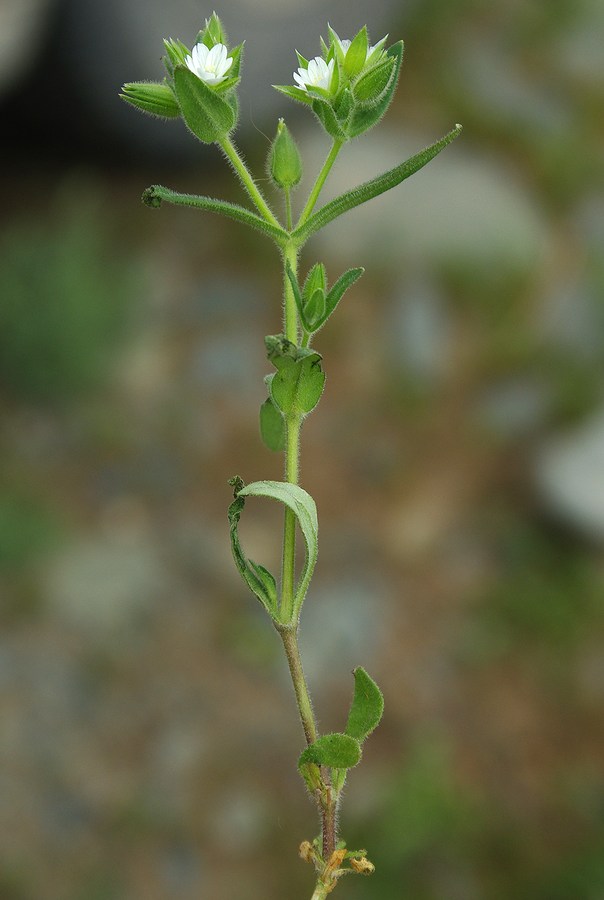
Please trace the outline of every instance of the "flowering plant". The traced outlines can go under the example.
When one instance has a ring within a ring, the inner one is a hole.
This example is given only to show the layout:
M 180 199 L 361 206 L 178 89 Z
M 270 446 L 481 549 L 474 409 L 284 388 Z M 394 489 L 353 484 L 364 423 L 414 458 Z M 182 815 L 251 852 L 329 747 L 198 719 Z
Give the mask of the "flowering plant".
M 121 97 L 140 110 L 164 118 L 180 118 L 201 142 L 217 144 L 231 163 L 254 208 L 206 196 L 179 193 L 156 184 L 143 193 L 144 203 L 155 208 L 166 202 L 224 215 L 270 238 L 280 253 L 283 270 L 283 333 L 264 338 L 268 359 L 275 370 L 266 376 L 267 397 L 260 409 L 260 433 L 267 448 L 285 455 L 285 480 L 245 482 L 237 475 L 230 480 L 234 496 L 228 510 L 232 555 L 242 578 L 268 614 L 284 645 L 306 743 L 298 762 L 299 771 L 319 810 L 321 836 L 301 844 L 300 855 L 315 866 L 317 877 L 313 900 L 325 899 L 345 873 L 371 874 L 373 867 L 362 850 L 350 851 L 338 836 L 337 813 L 348 771 L 359 763 L 363 743 L 380 721 L 384 701 L 379 687 L 361 666 L 354 670 L 354 692 L 344 731 L 320 735 L 301 663 L 297 639 L 300 612 L 316 564 L 318 548 L 318 522 L 315 501 L 299 484 L 300 435 L 303 422 L 320 400 L 325 384 L 322 355 L 311 347 L 312 341 L 364 270 L 358 267 L 345 271 L 329 289 L 324 263 L 314 263 L 301 284 L 298 273 L 300 252 L 310 237 L 334 219 L 397 185 L 423 167 L 459 135 L 462 126 L 456 125 L 447 135 L 390 170 L 316 208 L 321 190 L 343 145 L 376 125 L 392 102 L 403 57 L 403 41 L 385 49 L 386 37 L 371 46 L 365 26 L 351 39 L 341 39 L 331 26 L 328 30 L 329 44 L 321 39 L 321 55 L 308 60 L 298 53 L 299 68 L 293 75 L 296 85 L 276 87 L 283 94 L 310 107 L 333 142 L 295 223 L 292 208 L 292 192 L 303 176 L 299 150 L 283 119 L 279 120 L 267 161 L 267 171 L 284 200 L 284 221 L 276 216 L 230 138 L 239 117 L 236 90 L 239 80 L 243 44 L 230 49 L 222 23 L 214 13 L 199 33 L 191 50 L 179 40 L 165 40 L 167 74 L 162 83 L 137 82 L 123 85 Z M 269 570 L 245 556 L 237 528 L 247 500 L 267 497 L 285 508 L 280 583 Z M 300 573 L 296 574 L 295 553 L 297 528 L 303 537 L 305 554 Z

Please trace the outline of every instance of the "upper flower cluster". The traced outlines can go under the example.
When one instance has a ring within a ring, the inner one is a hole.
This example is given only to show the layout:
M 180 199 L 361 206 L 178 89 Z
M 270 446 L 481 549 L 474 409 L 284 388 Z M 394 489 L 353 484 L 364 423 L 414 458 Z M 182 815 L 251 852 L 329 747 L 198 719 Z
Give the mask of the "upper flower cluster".
M 163 60 L 168 75 L 162 83 L 139 82 L 123 85 L 121 96 L 134 106 L 152 114 L 165 117 L 182 117 L 189 129 L 203 142 L 211 143 L 222 138 L 234 128 L 237 120 L 237 101 L 233 90 L 238 84 L 243 44 L 238 45 L 229 51 L 226 33 L 217 15 L 213 13 L 197 36 L 192 51 L 180 40 L 169 39 L 164 41 L 166 54 Z
M 345 141 L 362 133 L 377 123 L 387 109 L 395 89 L 403 53 L 402 41 L 385 50 L 386 36 L 375 44 L 370 44 L 367 29 L 365 25 L 352 39 L 342 38 L 328 25 L 329 44 L 321 39 L 322 54 L 308 60 L 297 52 L 299 66 L 293 77 L 295 84 L 274 86 L 293 99 L 311 106 L 327 132 L 336 140 Z

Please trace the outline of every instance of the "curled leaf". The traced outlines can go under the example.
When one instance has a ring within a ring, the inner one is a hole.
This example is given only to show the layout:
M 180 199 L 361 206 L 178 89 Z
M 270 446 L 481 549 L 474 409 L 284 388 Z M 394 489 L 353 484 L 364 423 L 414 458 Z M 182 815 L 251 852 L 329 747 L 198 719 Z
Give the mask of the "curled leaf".
M 232 550 L 236 565 L 244 580 L 263 605 L 273 620 L 283 625 L 291 625 L 296 622 L 315 566 L 318 553 L 318 522 L 316 508 L 313 498 L 299 486 L 287 482 L 267 481 L 256 482 L 243 486 L 241 479 L 230 479 L 234 486 L 235 498 L 228 510 Z M 246 558 L 239 540 L 238 525 L 246 498 L 251 496 L 268 498 L 280 502 L 293 511 L 301 530 L 305 545 L 305 558 L 301 573 L 295 589 L 293 610 L 289 621 L 281 621 L 274 577 L 265 568 Z

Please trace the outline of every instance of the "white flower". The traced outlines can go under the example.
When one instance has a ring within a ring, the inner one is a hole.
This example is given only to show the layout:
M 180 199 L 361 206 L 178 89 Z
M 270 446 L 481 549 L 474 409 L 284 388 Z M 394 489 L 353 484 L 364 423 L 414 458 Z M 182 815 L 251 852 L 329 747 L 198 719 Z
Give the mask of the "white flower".
M 302 90 L 306 90 L 310 87 L 316 87 L 329 90 L 331 80 L 334 67 L 334 59 L 332 58 L 328 64 L 322 57 L 317 56 L 309 61 L 307 69 L 299 67 L 297 72 L 293 72 L 293 78 Z
M 221 43 L 217 43 L 210 50 L 204 43 L 198 43 L 193 48 L 191 55 L 186 57 L 185 64 L 196 76 L 209 85 L 216 85 L 223 81 L 233 62 L 233 58 L 227 56 L 227 47 Z

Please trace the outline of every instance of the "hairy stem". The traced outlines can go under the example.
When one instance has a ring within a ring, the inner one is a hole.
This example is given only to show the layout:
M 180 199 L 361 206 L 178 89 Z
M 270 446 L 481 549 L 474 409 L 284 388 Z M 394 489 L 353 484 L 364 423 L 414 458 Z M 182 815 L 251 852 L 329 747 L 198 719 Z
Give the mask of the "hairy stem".
M 221 148 L 231 163 L 241 182 L 263 218 L 274 226 L 281 227 L 279 222 L 270 209 L 267 203 L 256 184 L 233 142 L 226 136 L 220 143 Z
M 284 515 L 281 600 L 281 620 L 290 623 L 294 608 L 295 570 L 296 520 L 293 510 L 286 508 Z M 299 451 L 301 419 L 297 417 L 286 420 L 285 480 L 290 483 L 299 484 Z M 284 274 L 284 315 L 285 337 L 293 343 L 298 343 L 298 315 L 290 279 Z M 291 246 L 286 247 L 283 254 L 284 271 L 289 264 L 295 273 L 297 269 L 297 250 Z
M 312 212 L 317 201 L 321 190 L 330 171 L 343 145 L 343 141 L 335 140 L 311 191 L 308 199 L 297 225 L 297 228 L 304 224 Z
M 317 741 L 318 733 L 309 693 L 303 669 L 299 651 L 296 626 L 292 627 L 285 626 L 278 628 L 284 647 L 290 671 L 298 708 L 306 740 L 309 745 Z

